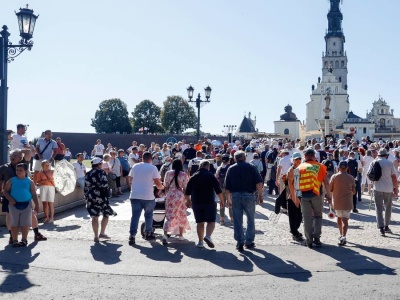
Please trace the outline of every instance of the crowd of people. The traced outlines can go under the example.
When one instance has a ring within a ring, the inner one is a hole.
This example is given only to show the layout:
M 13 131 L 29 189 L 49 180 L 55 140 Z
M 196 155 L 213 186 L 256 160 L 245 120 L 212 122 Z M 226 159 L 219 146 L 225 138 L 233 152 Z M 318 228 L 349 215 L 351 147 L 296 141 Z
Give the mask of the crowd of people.
M 258 139 L 230 142 L 211 141 L 206 137 L 196 143 L 187 143 L 183 140 L 173 144 L 151 144 L 147 146 L 134 141 L 127 149 L 115 147 L 108 143 L 106 147 L 98 139 L 92 150 L 90 171 L 84 164 L 86 153 L 77 153 L 73 165 L 77 177 L 76 186 L 84 190 L 87 211 L 91 218 L 95 242 L 110 238 L 106 233 L 109 217 L 116 215 L 108 199 L 123 195 L 121 178 L 125 177 L 130 189 L 129 195 L 132 211 L 128 242 L 131 246 L 136 243 L 140 214 L 144 211 L 145 223 L 144 236 L 145 240 L 154 240 L 153 215 L 156 202 L 155 190 L 163 191 L 165 202 L 165 220 L 163 228 L 162 243 L 168 244 L 171 233 L 183 241 L 185 232 L 191 228 L 187 218 L 187 208 L 193 209 L 198 237 L 197 247 L 202 248 L 206 244 L 211 248 L 216 247 L 212 238 L 219 210 L 221 227 L 227 223 L 228 217 L 233 224 L 233 236 L 238 250 L 255 248 L 255 217 L 256 205 L 263 203 L 264 190 L 270 197 L 276 198 L 275 212 L 288 214 L 289 230 L 293 240 L 303 243 L 308 247 L 321 246 L 323 208 L 325 203 L 335 210 L 340 237 L 338 243 L 341 247 L 347 243 L 348 221 L 353 213 L 358 213 L 357 205 L 364 193 L 372 196 L 376 206 L 377 227 L 381 236 L 391 233 L 390 227 L 392 202 L 397 195 L 400 176 L 400 141 L 372 141 L 367 137 L 359 141 L 349 136 L 342 139 L 316 140 Z M 16 135 L 11 138 L 13 144 L 9 163 L 0 167 L 0 185 L 3 192 L 2 211 L 7 213 L 7 226 L 10 231 L 10 243 L 17 247 L 26 245 L 29 226 L 33 228 L 36 240 L 46 240 L 38 231 L 37 212 L 39 204 L 35 187 L 39 187 L 46 222 L 54 222 L 54 198 L 55 188 L 52 167 L 53 161 L 71 158 L 60 138 L 53 140 L 50 129 L 33 147 L 24 138 L 24 128 L 18 124 Z M 34 155 L 33 180 L 30 180 L 28 165 L 32 155 Z M 243 215 L 247 217 L 246 231 L 243 230 Z M 22 231 L 22 240 L 18 242 L 18 226 Z M 300 231 L 303 223 L 303 235 Z

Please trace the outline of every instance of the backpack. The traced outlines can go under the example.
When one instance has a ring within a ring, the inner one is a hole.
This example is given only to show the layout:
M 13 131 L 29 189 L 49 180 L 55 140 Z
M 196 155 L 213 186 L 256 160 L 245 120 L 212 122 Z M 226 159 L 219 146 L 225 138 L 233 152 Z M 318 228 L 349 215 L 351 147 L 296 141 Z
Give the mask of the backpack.
M 371 164 L 369 169 L 367 173 L 367 177 L 372 181 L 379 181 L 382 175 L 382 170 L 380 165 L 378 161 L 373 161 Z
M 327 159 L 323 161 L 322 164 L 323 164 L 327 167 L 327 171 L 330 172 L 334 172 L 334 166 L 333 161 Z
M 222 188 L 224 187 L 224 183 L 225 179 L 229 166 L 230 165 L 226 165 L 225 167 L 223 166 L 219 167 L 219 175 L 218 173 L 219 177 L 218 180 L 220 184 L 221 189 Z
M 193 159 L 192 161 L 192 165 L 190 171 L 190 176 L 191 176 L 199 169 L 200 161 L 200 160 Z
M 164 182 L 165 175 L 166 173 L 169 169 L 169 167 L 171 163 L 169 164 L 164 163 L 162 166 L 160 171 L 161 181 Z
M 358 164 L 356 159 L 349 159 L 347 160 L 348 164 L 348 173 L 354 177 L 355 178 L 357 178 L 358 174 Z

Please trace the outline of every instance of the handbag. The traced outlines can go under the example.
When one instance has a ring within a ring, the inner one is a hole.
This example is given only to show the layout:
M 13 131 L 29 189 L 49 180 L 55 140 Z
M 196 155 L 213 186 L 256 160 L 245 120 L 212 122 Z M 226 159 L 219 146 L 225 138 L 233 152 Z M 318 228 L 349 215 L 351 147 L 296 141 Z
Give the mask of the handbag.
M 45 147 L 40 153 L 40 155 L 42 155 L 52 141 L 53 140 L 50 140 Z M 38 154 L 35 154 L 34 159 L 36 160 L 40 160 L 40 158 Z
M 112 181 L 116 180 L 117 177 L 116 174 L 112 173 L 110 173 L 107 175 L 109 179 L 114 180 Z

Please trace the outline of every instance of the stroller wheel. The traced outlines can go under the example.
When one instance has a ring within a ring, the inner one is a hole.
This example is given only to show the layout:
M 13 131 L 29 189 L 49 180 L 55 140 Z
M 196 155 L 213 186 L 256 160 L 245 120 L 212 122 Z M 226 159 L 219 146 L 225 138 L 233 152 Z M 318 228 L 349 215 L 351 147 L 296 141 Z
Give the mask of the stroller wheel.
M 140 230 L 141 234 L 144 239 L 145 235 L 145 223 L 144 221 L 141 225 Z

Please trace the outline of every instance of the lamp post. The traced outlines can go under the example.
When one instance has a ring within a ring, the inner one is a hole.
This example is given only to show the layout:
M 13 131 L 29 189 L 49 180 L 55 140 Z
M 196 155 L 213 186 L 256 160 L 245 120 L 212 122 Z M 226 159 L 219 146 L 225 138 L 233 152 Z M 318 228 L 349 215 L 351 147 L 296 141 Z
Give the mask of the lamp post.
M 206 100 L 201 100 L 200 92 L 198 95 L 196 99 L 195 100 L 191 100 L 193 99 L 193 95 L 194 89 L 191 85 L 187 89 L 189 101 L 187 102 L 192 103 L 196 103 L 197 111 L 198 109 L 197 124 L 197 141 L 199 140 L 200 136 L 200 112 L 201 104 L 204 103 L 208 103 L 211 101 L 209 100 L 212 89 L 208 86 L 205 89 L 205 94 Z
M 32 38 L 36 22 L 37 16 L 33 14 L 33 10 L 29 9 L 27 4 L 27 8 L 20 8 L 20 11 L 16 13 L 18 21 L 21 39 L 17 45 L 13 45 L 9 40 L 10 34 L 6 25 L 3 26 L 0 32 L 0 85 L 0 112 L 1 116 L 0 127 L 0 165 L 5 164 L 8 159 L 8 153 L 7 148 L 8 144 L 7 121 L 7 113 L 8 91 L 7 83 L 8 63 L 12 62 L 14 58 L 20 55 L 26 49 L 31 50 L 33 43 Z
M 236 131 L 237 126 L 235 125 L 224 125 L 224 129 L 225 127 L 228 132 L 228 142 L 231 143 L 232 143 L 232 134 L 235 129 Z

